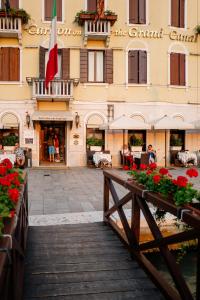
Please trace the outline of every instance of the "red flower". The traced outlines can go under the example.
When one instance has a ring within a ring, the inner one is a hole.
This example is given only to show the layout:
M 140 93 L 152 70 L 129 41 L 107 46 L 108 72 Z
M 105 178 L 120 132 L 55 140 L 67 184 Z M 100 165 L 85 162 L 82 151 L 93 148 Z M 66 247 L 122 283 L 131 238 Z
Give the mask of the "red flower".
M 151 170 L 147 170 L 146 174 L 148 175 L 152 174 L 153 171 Z
M 157 164 L 156 163 L 152 163 L 148 166 L 151 167 L 149 168 L 153 170 L 157 168 Z
M 11 210 L 10 213 L 9 217 L 12 218 L 15 216 L 15 210 Z
M 13 166 L 12 165 L 11 161 L 8 159 L 4 159 L 2 162 L 4 166 L 8 169 L 12 169 Z
M 167 175 L 168 173 L 168 169 L 164 168 L 161 168 L 159 171 L 160 174 L 163 175 Z
M 136 170 L 137 169 L 137 165 L 135 164 L 133 164 L 131 168 L 131 170 Z
M 159 175 L 154 175 L 153 178 L 154 183 L 157 184 L 160 182 L 161 178 L 161 176 Z
M 187 175 L 190 177 L 198 177 L 199 174 L 198 173 L 197 169 L 193 168 L 190 168 L 192 169 L 188 169 L 186 172 L 186 176 Z
M 172 182 L 174 185 L 177 185 L 177 180 L 175 179 L 173 179 Z
M 5 178 L 0 178 L 0 185 L 4 186 L 8 186 L 8 188 L 11 184 L 11 182 Z
M 125 171 L 129 170 L 129 166 L 125 165 L 124 167 L 123 165 L 123 170 L 127 170 Z
M 8 193 L 9 195 L 10 200 L 14 203 L 17 203 L 19 198 L 19 193 L 18 189 L 14 188 L 15 189 L 10 189 Z
M 0 174 L 1 176 L 5 176 L 7 171 L 6 167 L 4 166 L 0 166 Z
M 142 170 L 146 170 L 147 169 L 147 165 L 145 164 L 140 164 L 140 169 Z
M 182 176 L 178 176 L 177 179 L 177 183 L 176 184 L 180 187 L 186 187 L 188 182 L 188 179 L 186 177 Z
M 14 179 L 12 182 L 15 186 L 19 187 L 20 185 L 20 183 L 18 179 Z

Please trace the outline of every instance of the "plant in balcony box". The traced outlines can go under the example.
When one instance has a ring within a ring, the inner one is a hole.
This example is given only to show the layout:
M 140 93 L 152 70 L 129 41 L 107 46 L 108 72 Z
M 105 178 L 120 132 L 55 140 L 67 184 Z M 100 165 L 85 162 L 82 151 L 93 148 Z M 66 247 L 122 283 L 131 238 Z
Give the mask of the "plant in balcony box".
M 88 138 L 86 142 L 87 145 L 89 146 L 91 151 L 101 151 L 103 144 L 104 146 L 104 141 L 102 139 L 98 139 L 93 137 L 89 138 Z
M 78 14 L 76 14 L 74 22 L 78 23 L 81 27 L 84 23 L 84 21 L 89 20 L 93 20 L 95 19 L 96 11 L 86 11 L 82 10 L 78 12 L 76 13 Z
M 138 138 L 134 135 L 132 135 L 130 139 L 131 149 L 131 151 L 142 151 L 142 147 L 144 143 L 142 139 L 140 138 Z
M 200 25 L 199 24 L 194 28 L 196 29 L 194 29 L 196 34 L 199 35 L 200 33 Z
M 182 148 L 183 143 L 181 139 L 176 137 L 176 136 L 172 134 L 170 138 L 170 146 L 171 150 L 176 150 L 180 151 Z
M 30 19 L 30 15 L 23 9 L 20 9 L 10 8 L 7 13 L 5 10 L 6 9 L 0 9 L 0 16 L 5 17 L 18 17 L 22 19 L 22 24 L 27 24 Z
M 0 164 L 0 235 L 2 235 L 2 231 L 4 226 L 4 222 L 6 218 L 13 218 L 15 214 L 16 205 L 17 205 L 19 199 L 20 193 L 20 186 L 23 181 L 21 174 L 21 171 L 17 172 L 13 167 L 11 161 L 10 163 L 9 159 L 4 159 Z

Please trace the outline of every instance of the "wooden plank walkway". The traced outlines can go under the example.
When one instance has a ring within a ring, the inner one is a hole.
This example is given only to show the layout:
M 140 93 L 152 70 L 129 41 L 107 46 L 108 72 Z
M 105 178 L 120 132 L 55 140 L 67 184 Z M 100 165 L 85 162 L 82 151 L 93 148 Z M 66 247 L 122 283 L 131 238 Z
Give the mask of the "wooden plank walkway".
M 118 300 L 135 299 L 139 300 L 151 298 L 155 300 L 163 298 L 158 290 L 139 267 L 137 263 L 131 259 L 130 254 L 110 228 L 102 223 L 93 223 L 91 224 L 65 225 L 60 226 L 34 227 L 29 227 L 28 243 L 28 247 L 26 256 L 24 294 L 24 300 L 32 299 L 57 300 Z

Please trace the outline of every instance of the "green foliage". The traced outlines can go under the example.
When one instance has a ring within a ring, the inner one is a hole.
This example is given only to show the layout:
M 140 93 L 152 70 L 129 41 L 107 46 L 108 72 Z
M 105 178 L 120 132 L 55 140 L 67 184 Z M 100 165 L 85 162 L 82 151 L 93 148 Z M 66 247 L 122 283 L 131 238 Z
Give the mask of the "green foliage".
M 176 136 L 172 134 L 170 138 L 170 146 L 182 146 L 183 144 L 182 140 L 180 138 L 176 138 Z
M 110 15 L 108 16 L 114 15 L 112 16 L 116 15 L 116 13 L 110 10 L 107 10 L 103 13 L 107 16 Z
M 177 206 L 181 206 L 185 204 L 191 203 L 194 198 L 199 198 L 197 197 L 199 193 L 199 192 L 193 188 L 189 183 L 186 188 L 181 188 L 177 189 L 177 190 L 174 195 L 174 199 L 175 203 Z
M 87 138 L 86 143 L 87 145 L 92 146 L 103 146 L 104 145 L 104 141 L 102 139 L 98 139 L 93 137 L 91 138 Z
M 138 138 L 134 135 L 133 134 L 130 138 L 130 144 L 133 146 L 143 146 L 144 143 L 142 139 L 140 138 Z
M 14 146 L 16 145 L 14 144 L 19 142 L 19 138 L 17 136 L 13 135 L 11 135 L 3 137 L 2 142 L 3 146 Z
M 200 25 L 199 24 L 194 28 L 196 29 L 194 29 L 196 34 L 200 34 Z
M 10 17 L 20 17 L 22 20 L 22 24 L 27 24 L 30 19 L 30 15 L 23 9 L 20 9 L 10 8 L 10 10 L 9 10 L 7 15 Z M 0 9 L 0 12 L 1 14 L 4 13 L 6 14 L 5 9 Z

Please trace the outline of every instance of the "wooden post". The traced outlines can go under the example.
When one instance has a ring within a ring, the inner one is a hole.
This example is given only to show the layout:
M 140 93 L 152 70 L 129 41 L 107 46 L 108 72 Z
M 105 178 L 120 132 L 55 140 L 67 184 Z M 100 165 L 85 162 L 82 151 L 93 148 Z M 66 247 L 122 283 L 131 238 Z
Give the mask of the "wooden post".
M 134 235 L 138 245 L 139 247 L 140 231 L 140 208 L 137 201 L 137 196 L 136 194 L 132 194 L 132 212 L 131 225 L 131 229 Z
M 197 257 L 197 269 L 196 284 L 196 299 L 199 300 L 200 300 L 200 236 L 198 239 Z
M 109 209 L 109 188 L 107 182 L 108 179 L 106 177 L 104 172 L 104 205 L 103 210 L 104 208 L 103 214 L 103 218 L 104 222 L 107 222 L 107 220 L 105 216 L 105 214 Z

